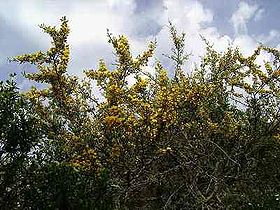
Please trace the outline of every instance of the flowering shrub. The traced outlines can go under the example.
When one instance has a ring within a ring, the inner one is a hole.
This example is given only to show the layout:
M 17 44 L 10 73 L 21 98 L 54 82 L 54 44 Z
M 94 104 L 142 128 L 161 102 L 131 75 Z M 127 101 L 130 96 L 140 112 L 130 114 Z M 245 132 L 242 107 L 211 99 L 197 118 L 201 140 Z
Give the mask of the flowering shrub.
M 41 159 L 29 158 L 32 164 L 26 164 L 28 174 L 23 174 L 25 181 L 17 188 L 22 195 L 20 200 L 14 199 L 19 208 L 102 209 L 234 209 L 276 208 L 279 206 L 280 180 L 280 131 L 279 127 L 280 119 L 280 54 L 279 50 L 263 46 L 259 46 L 250 57 L 244 57 L 237 48 L 230 47 L 223 53 L 218 52 L 205 40 L 207 52 L 201 61 L 201 65 L 189 74 L 185 74 L 184 63 L 189 57 L 184 50 L 185 34 L 178 34 L 174 26 L 170 24 L 171 38 L 173 42 L 172 53 L 169 57 L 174 63 L 174 77 L 170 77 L 159 61 L 153 66 L 155 74 L 148 73 L 144 70 L 156 49 L 156 43 L 151 42 L 143 53 L 135 57 L 131 54 L 128 39 L 124 36 L 115 37 L 108 32 L 109 43 L 113 46 L 116 57 L 115 69 L 110 69 L 102 59 L 97 69 L 85 71 L 85 80 L 66 74 L 70 55 L 67 38 L 70 31 L 66 18 L 62 18 L 60 28 L 41 25 L 42 30 L 52 37 L 52 47 L 46 52 L 40 52 L 18 56 L 14 60 L 21 63 L 29 63 L 37 66 L 38 72 L 26 74 L 29 79 L 46 85 L 44 89 L 33 88 L 23 94 L 31 103 L 38 121 L 35 126 L 42 131 L 42 142 L 36 150 Z M 255 62 L 262 51 L 270 54 L 272 59 L 261 66 Z M 92 80 L 96 83 L 105 99 L 98 99 L 93 93 Z M 135 84 L 129 85 L 127 81 L 129 77 L 135 77 Z

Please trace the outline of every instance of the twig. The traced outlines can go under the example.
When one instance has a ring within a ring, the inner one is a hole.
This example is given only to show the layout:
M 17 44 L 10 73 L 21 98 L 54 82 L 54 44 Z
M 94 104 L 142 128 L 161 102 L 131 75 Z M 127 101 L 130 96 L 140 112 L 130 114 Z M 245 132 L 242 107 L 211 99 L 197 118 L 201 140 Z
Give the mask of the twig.
M 184 186 L 182 185 L 178 188 L 176 188 L 178 189 L 174 191 L 169 197 L 166 203 L 165 204 L 164 209 L 163 207 L 164 210 L 167 209 L 168 206 L 171 202 L 172 197 Z
M 214 142 L 210 140 L 206 140 L 213 144 L 225 154 L 229 160 L 230 160 L 234 163 L 238 165 L 240 168 L 240 164 L 236 161 L 231 158 L 219 145 Z

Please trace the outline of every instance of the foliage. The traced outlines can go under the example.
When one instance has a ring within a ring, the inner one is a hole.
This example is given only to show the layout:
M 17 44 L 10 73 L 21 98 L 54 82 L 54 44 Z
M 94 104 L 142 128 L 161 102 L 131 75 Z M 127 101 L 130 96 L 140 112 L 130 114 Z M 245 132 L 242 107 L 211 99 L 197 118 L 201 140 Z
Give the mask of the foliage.
M 14 188 L 20 196 L 14 198 L 9 205 L 14 208 L 57 209 L 252 209 L 260 208 L 271 209 L 279 207 L 280 179 L 280 132 L 279 128 L 280 92 L 280 52 L 276 49 L 260 45 L 250 57 L 244 57 L 237 48 L 230 47 L 223 53 L 218 52 L 205 40 L 207 52 L 201 61 L 201 65 L 188 75 L 184 74 L 184 63 L 188 57 L 184 48 L 185 34 L 179 35 L 174 26 L 170 24 L 171 38 L 174 44 L 170 58 L 175 62 L 174 77 L 170 77 L 159 61 L 153 67 L 156 73 L 152 75 L 144 70 L 157 47 L 155 42 L 149 43 L 146 51 L 136 57 L 132 56 L 128 40 L 125 36 L 115 37 L 108 32 L 109 43 L 113 46 L 116 57 L 115 69 L 109 69 L 104 60 L 100 60 L 98 69 L 85 71 L 86 77 L 82 80 L 66 73 L 70 55 L 67 39 L 69 32 L 68 21 L 63 17 L 60 28 L 41 25 L 42 30 L 52 37 L 52 47 L 46 52 L 39 52 L 18 56 L 13 60 L 23 63 L 30 63 L 36 66 L 39 71 L 25 75 L 29 79 L 46 85 L 44 89 L 33 88 L 22 95 L 17 94 L 13 85 L 12 93 L 29 102 L 23 113 L 32 108 L 32 112 L 23 116 L 36 116 L 36 122 L 31 120 L 27 127 L 16 129 L 29 134 L 21 140 L 21 134 L 13 131 L 10 139 L 5 136 L 15 121 L 3 115 L 2 119 L 8 120 L 1 127 L 5 142 L 0 146 L 13 143 L 13 150 L 19 148 L 26 160 L 24 164 L 15 158 L 15 163 L 25 167 L 18 172 L 22 179 L 18 186 L 13 180 Z M 1 104 L 14 118 L 21 109 L 12 107 L 16 104 L 7 92 L 8 83 L 4 92 L 1 88 Z M 273 59 L 262 66 L 256 64 L 256 58 L 263 52 L 270 54 Z M 94 96 L 92 81 L 96 82 L 105 99 L 99 99 Z M 32 150 L 33 142 L 37 142 L 38 133 L 42 133 L 37 147 Z M 136 81 L 132 86 L 127 83 L 129 77 L 134 77 Z M 4 150 L 12 154 L 16 152 Z M 1 200 L 7 202 L 8 197 Z M 13 138 L 18 142 L 14 145 Z
M 40 131 L 36 125 L 37 121 L 33 113 L 32 105 L 28 102 L 26 98 L 20 95 L 17 89 L 16 84 L 12 78 L 5 82 L 0 81 L 0 159 L 0 204 L 3 208 L 8 209 L 16 208 L 17 203 L 16 202 L 17 198 L 20 194 L 20 187 L 22 180 L 22 173 L 25 169 L 25 166 L 28 165 L 28 154 L 34 147 L 37 144 Z

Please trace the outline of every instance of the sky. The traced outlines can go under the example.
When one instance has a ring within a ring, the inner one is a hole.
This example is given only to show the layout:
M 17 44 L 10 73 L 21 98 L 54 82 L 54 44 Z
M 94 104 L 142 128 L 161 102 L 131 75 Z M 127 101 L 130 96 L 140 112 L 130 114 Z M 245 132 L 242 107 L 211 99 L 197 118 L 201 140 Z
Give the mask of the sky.
M 6 79 L 10 73 L 17 73 L 35 71 L 30 65 L 20 65 L 8 62 L 7 58 L 26 53 L 30 53 L 41 50 L 45 52 L 50 46 L 50 38 L 39 29 L 38 25 L 42 23 L 49 25 L 59 25 L 59 20 L 63 15 L 68 18 L 71 31 L 69 38 L 71 57 L 68 73 L 82 77 L 84 69 L 96 69 L 99 58 L 103 59 L 109 64 L 114 62 L 113 50 L 109 43 L 106 34 L 108 28 L 115 36 L 125 34 L 130 41 L 132 52 L 135 56 L 145 50 L 149 41 L 157 40 L 157 49 L 155 53 L 155 58 L 161 60 L 166 69 L 172 69 L 172 64 L 163 54 L 170 54 L 170 36 L 168 32 L 168 20 L 172 21 L 180 32 L 186 32 L 186 51 L 192 55 L 185 67 L 186 71 L 190 71 L 200 59 L 205 52 L 205 46 L 199 35 L 204 36 L 219 51 L 223 51 L 230 45 L 239 46 L 244 55 L 249 55 L 261 43 L 273 47 L 280 48 L 280 0 L 156 0 L 58 0 L 0 0 L 0 80 Z M 21 87 L 28 85 L 28 81 L 21 78 L 20 82 Z M 146 71 L 153 71 L 153 59 L 149 64 Z M 259 61 L 267 59 L 267 55 L 262 54 Z

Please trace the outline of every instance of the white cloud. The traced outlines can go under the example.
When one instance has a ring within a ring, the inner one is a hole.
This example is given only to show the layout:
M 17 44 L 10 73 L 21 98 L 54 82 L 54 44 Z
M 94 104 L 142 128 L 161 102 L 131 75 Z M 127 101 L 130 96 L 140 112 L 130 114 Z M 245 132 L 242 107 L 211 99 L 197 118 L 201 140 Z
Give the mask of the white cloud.
M 60 5 L 51 1 L 47 1 L 39 4 L 34 0 L 27 0 L 19 1 L 12 0 L 7 4 L 0 4 L 7 9 L 0 9 L 1 15 L 18 25 L 31 39 L 36 40 L 43 46 L 48 46 L 49 42 L 48 36 L 43 36 L 37 25 L 43 23 L 52 25 L 57 24 L 60 17 L 66 15 L 70 21 L 71 32 L 69 40 L 73 50 L 72 57 L 72 67 L 77 68 L 83 62 L 89 65 L 91 55 L 86 55 L 80 56 L 84 50 L 94 54 L 94 56 L 105 57 L 112 51 L 110 47 L 107 43 L 106 30 L 108 28 L 115 34 L 130 34 L 134 24 L 132 23 L 135 7 L 135 2 L 122 0 L 94 1 L 84 1 L 74 5 L 73 3 Z M 192 61 L 198 61 L 200 55 L 204 54 L 204 44 L 200 37 L 200 33 L 216 45 L 219 50 L 224 50 L 230 40 L 228 36 L 222 35 L 218 32 L 217 28 L 208 26 L 213 22 L 213 12 L 203 7 L 200 2 L 193 0 L 165 0 L 163 5 L 167 8 L 161 15 L 155 14 L 156 20 L 159 25 L 166 25 L 169 19 L 181 30 L 187 32 L 187 50 L 193 54 Z M 168 53 L 170 48 L 170 40 L 167 26 L 162 28 L 157 38 L 159 44 L 158 55 L 160 58 L 162 53 Z M 130 38 L 135 54 L 145 49 L 146 43 L 149 39 L 153 41 L 153 37 L 141 39 L 135 36 Z M 16 6 L 14 17 L 7 13 L 12 6 Z M 76 61 L 78 56 L 81 61 Z M 63 6 L 68 5 L 68 7 Z
M 251 5 L 243 1 L 239 3 L 238 8 L 232 15 L 231 18 L 231 23 L 232 23 L 235 30 L 235 36 L 233 39 L 233 45 L 239 47 L 241 52 L 246 56 L 248 56 L 252 54 L 255 49 L 259 46 L 260 42 L 266 44 L 277 37 L 279 35 L 278 31 L 272 29 L 268 35 L 264 35 L 264 34 L 258 36 L 252 35 L 248 32 L 247 25 L 253 18 L 255 22 L 256 21 L 263 19 L 264 9 L 260 8 L 259 5 L 255 4 Z M 268 54 L 263 53 L 262 54 L 258 56 L 258 63 L 261 64 L 263 63 L 263 60 L 267 60 L 269 59 L 267 55 Z
M 92 67 L 91 65 L 100 58 L 104 57 L 109 58 L 112 50 L 107 42 L 106 29 L 110 29 L 115 34 L 129 33 L 131 23 L 130 22 L 130 16 L 132 15 L 135 8 L 135 4 L 133 0 L 129 1 L 123 0 L 91 1 L 84 1 L 76 3 L 73 1 L 50 1 L 24 0 L 19 1 L 15 0 L 11 0 L 9 1 L 0 1 L 0 17 L 6 21 L 13 24 L 15 28 L 21 31 L 23 35 L 26 39 L 37 43 L 43 50 L 49 47 L 50 40 L 48 36 L 42 34 L 41 30 L 38 27 L 39 24 L 44 23 L 48 25 L 58 25 L 61 17 L 66 15 L 69 20 L 71 31 L 69 38 L 69 42 L 71 46 L 72 54 L 72 58 L 70 66 L 70 71 L 74 71 L 80 75 L 83 69 Z M 9 14 L 13 10 L 13 15 Z
M 70 24 L 72 29 L 71 41 L 75 44 L 84 43 L 107 42 L 106 29 L 110 29 L 117 34 L 121 33 L 128 32 L 127 28 L 129 23 L 129 19 L 132 14 L 135 7 L 133 1 L 109 0 L 108 2 L 102 1 L 90 1 L 82 3 L 77 4 L 69 13 Z
M 234 45 L 240 47 L 240 51 L 246 56 L 248 56 L 252 54 L 254 49 L 258 46 L 258 44 L 255 39 L 248 35 L 240 35 L 235 38 L 233 42 Z
M 266 52 L 262 51 L 258 57 L 256 59 L 256 63 L 261 66 L 261 68 L 265 73 L 266 71 L 264 64 L 269 61 L 271 60 L 271 54 Z
M 231 18 L 231 21 L 233 24 L 235 31 L 236 34 L 247 34 L 247 23 L 253 18 L 255 14 L 258 9 L 258 6 L 256 5 L 249 5 L 248 3 L 244 2 L 240 2 L 238 6 L 238 7 L 237 11 L 234 12 Z M 259 15 L 260 17 L 260 14 Z
M 146 37 L 138 37 L 137 33 L 133 33 L 135 29 L 135 20 L 138 20 L 135 13 L 136 5 L 135 0 L 117 0 L 95 1 L 68 1 L 64 0 L 58 1 L 18 0 L 10 0 L 8 1 L 0 1 L 0 17 L 21 30 L 25 38 L 38 43 L 43 49 L 48 47 L 50 42 L 48 36 L 44 36 L 38 28 L 38 24 L 43 23 L 50 25 L 59 25 L 58 19 L 65 15 L 68 17 L 71 30 L 69 41 L 72 47 L 72 52 L 70 68 L 70 72 L 81 75 L 83 69 L 95 67 L 98 59 L 105 58 L 109 63 L 113 61 L 111 46 L 107 43 L 106 30 L 108 27 L 115 35 L 122 34 L 128 34 L 134 56 L 146 49 L 147 41 L 154 40 L 154 35 Z M 202 3 L 196 0 L 163 0 L 163 6 L 167 9 L 156 9 L 148 14 L 149 18 L 156 22 L 159 26 L 163 26 L 159 31 L 156 37 L 158 44 L 156 55 L 159 59 L 164 61 L 167 69 L 172 68 L 162 53 L 169 54 L 171 45 L 168 26 L 167 28 L 168 20 L 172 21 L 180 31 L 186 32 L 186 48 L 188 52 L 194 54 L 190 58 L 186 68 L 189 72 L 194 66 L 194 62 L 199 62 L 201 57 L 205 52 L 205 45 L 199 36 L 202 35 L 213 44 L 217 50 L 222 51 L 226 49 L 229 43 L 233 43 L 241 48 L 247 56 L 249 55 L 257 45 L 257 40 L 247 34 L 247 24 L 251 19 L 260 20 L 263 16 L 263 9 L 259 9 L 259 5 L 250 5 L 245 2 L 240 2 L 237 9 L 232 15 L 231 20 L 236 32 L 236 37 L 231 37 L 225 34 L 221 34 L 217 27 L 213 27 L 214 12 L 204 7 Z M 269 35 L 260 37 L 263 40 L 269 40 L 279 37 L 279 31 L 271 31 Z M 147 68 L 152 73 L 152 61 Z M 145 27 L 145 22 L 141 26 Z
M 257 38 L 261 43 L 265 44 L 269 44 L 269 43 L 274 41 L 276 40 L 280 40 L 280 31 L 273 29 L 274 30 L 270 30 L 268 34 L 262 34 L 257 36 Z
M 106 39 L 106 29 L 111 28 L 117 32 L 125 31 L 126 26 L 124 25 L 127 21 L 126 20 L 132 14 L 135 7 L 134 1 L 117 0 L 97 1 L 84 1 L 74 4 L 71 0 L 68 4 L 68 1 L 43 1 L 39 2 L 36 0 L 22 0 L 21 1 L 13 0 L 7 1 L 0 1 L 0 16 L 16 26 L 22 29 L 30 35 L 35 37 L 42 35 L 38 29 L 38 24 L 45 23 L 49 25 L 57 25 L 58 21 L 65 14 L 70 21 L 72 42 L 76 44 L 90 42 L 98 41 Z M 10 13 L 12 9 L 14 11 L 12 16 Z
M 264 9 L 259 9 L 256 13 L 254 19 L 254 21 L 258 21 L 262 19 L 263 19 L 265 11 Z
M 163 14 L 165 17 L 165 22 L 167 18 L 168 19 L 171 19 L 178 27 L 179 28 L 186 30 L 187 29 L 188 34 L 192 33 L 196 33 L 201 27 L 201 23 L 211 23 L 213 19 L 213 15 L 211 11 L 207 9 L 205 9 L 201 3 L 197 1 L 191 0 L 165 0 L 164 3 L 165 7 L 167 8 L 165 14 Z
M 164 2 L 166 9 L 164 13 L 162 14 L 163 22 L 167 23 L 169 18 L 176 26 L 179 30 L 178 32 L 182 31 L 186 32 L 186 48 L 187 52 L 192 54 L 185 68 L 188 73 L 194 68 L 195 64 L 199 64 L 200 58 L 205 52 L 205 44 L 202 40 L 200 36 L 201 35 L 211 42 L 217 50 L 222 51 L 226 49 L 228 45 L 232 41 L 230 37 L 226 35 L 220 34 L 217 28 L 212 26 L 213 20 L 214 15 L 212 11 L 206 8 L 199 2 L 195 0 L 165 0 Z M 163 61 L 164 59 L 161 55 L 161 53 L 169 53 L 171 44 L 169 34 L 168 28 L 164 27 L 158 34 L 157 39 L 159 44 L 157 57 L 158 55 Z M 171 65 L 166 67 L 170 70 Z

